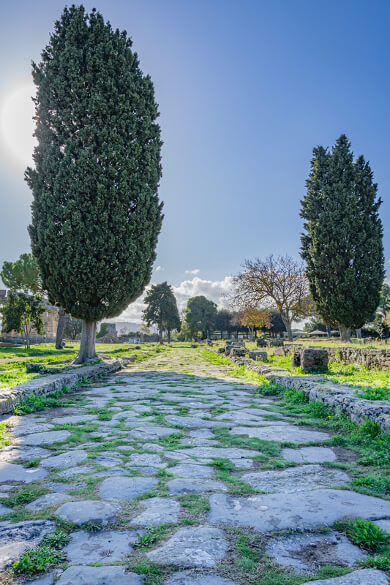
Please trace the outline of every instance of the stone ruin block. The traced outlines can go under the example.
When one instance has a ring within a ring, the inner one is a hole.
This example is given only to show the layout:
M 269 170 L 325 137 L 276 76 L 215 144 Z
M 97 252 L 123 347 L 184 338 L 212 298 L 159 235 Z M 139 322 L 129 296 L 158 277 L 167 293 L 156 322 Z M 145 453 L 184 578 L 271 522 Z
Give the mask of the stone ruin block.
M 279 338 L 268 338 L 270 339 L 266 339 L 266 345 L 269 347 L 279 347 L 283 346 L 284 342 L 283 339 Z
M 301 359 L 300 350 L 296 351 L 293 351 L 291 355 L 292 355 L 292 366 L 295 367 L 300 367 L 301 363 Z
M 261 338 L 257 338 L 256 343 L 257 347 L 265 347 L 267 346 L 265 338 L 259 337 Z
M 245 348 L 239 347 L 241 348 L 233 347 L 230 350 L 230 356 L 237 357 L 244 357 L 246 352 Z
M 302 368 L 305 372 L 309 372 L 327 369 L 328 368 L 329 354 L 327 350 L 322 348 L 302 348 L 300 352 L 300 364 Z
M 255 351 L 249 351 L 249 358 L 254 360 L 267 361 L 267 352 L 258 350 L 253 350 Z
M 221 354 L 225 353 L 225 348 L 223 347 L 219 347 L 218 349 L 218 353 Z

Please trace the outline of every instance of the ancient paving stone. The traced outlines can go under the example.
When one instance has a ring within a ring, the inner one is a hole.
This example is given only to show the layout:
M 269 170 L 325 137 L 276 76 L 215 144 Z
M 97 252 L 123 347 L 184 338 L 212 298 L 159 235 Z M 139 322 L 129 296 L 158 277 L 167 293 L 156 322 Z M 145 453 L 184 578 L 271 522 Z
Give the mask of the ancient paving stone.
M 89 421 L 96 420 L 98 415 L 94 415 L 82 414 L 80 415 L 67 416 L 52 418 L 51 422 L 57 425 L 71 424 L 75 424 L 81 422 L 81 423 Z M 100 425 L 100 420 L 99 423 Z
M 332 462 L 337 460 L 337 456 L 331 448 L 325 447 L 320 447 L 310 446 L 297 449 L 286 448 L 282 449 L 281 454 L 284 459 L 298 463 L 311 463 Z
M 128 461 L 128 465 L 135 466 L 153 466 L 156 468 L 161 468 L 166 467 L 167 464 L 162 462 L 162 460 L 160 456 L 156 454 L 151 454 L 143 453 L 141 454 L 137 453 L 133 453 L 130 457 Z
M 34 433 L 26 436 L 22 437 L 21 442 L 24 444 L 36 446 L 45 445 L 50 445 L 56 442 L 62 442 L 66 440 L 70 436 L 70 432 L 66 430 L 59 430 L 55 431 L 51 431 Z
M 268 532 L 278 530 L 315 529 L 325 525 L 331 526 L 338 520 L 346 516 L 357 515 L 366 519 L 379 519 L 390 515 L 390 501 L 345 490 L 337 490 L 326 489 L 307 492 L 287 493 L 281 498 L 280 494 L 272 494 L 258 495 L 247 498 L 238 498 L 230 497 L 224 494 L 214 494 L 210 496 L 210 511 L 209 518 L 212 523 L 223 525 L 248 526 L 262 532 Z
M 131 544 L 137 540 L 137 533 L 134 531 L 102 531 L 95 533 L 84 531 L 81 531 L 70 534 L 71 542 L 64 548 L 69 564 L 85 565 L 83 564 L 91 565 L 99 563 L 106 564 L 110 564 L 123 559 L 132 552 Z
M 308 582 L 304 585 L 388 585 L 389 582 L 385 573 L 375 569 L 362 569 L 339 577 L 321 580 L 317 580 Z
M 64 493 L 49 493 L 42 496 L 26 505 L 26 509 L 33 511 L 37 511 L 49 506 L 59 505 L 59 504 L 69 500 L 72 498 L 70 496 Z
M 150 426 L 148 427 L 146 426 L 142 428 L 138 428 L 134 429 L 128 433 L 131 438 L 142 440 L 150 440 L 157 439 L 161 437 L 167 436 L 175 432 L 175 430 L 171 428 L 159 426 Z
M 83 482 L 71 483 L 49 482 L 45 483 L 44 486 L 50 490 L 54 491 L 55 492 L 66 492 L 86 486 L 86 481 L 81 481 Z
M 0 483 L 9 481 L 13 481 L 26 483 L 30 483 L 37 480 L 42 479 L 47 475 L 47 471 L 43 469 L 39 468 L 35 469 L 33 468 L 29 469 L 17 464 L 2 462 L 0 465 Z
M 180 504 L 173 499 L 156 497 L 143 500 L 139 503 L 146 508 L 143 512 L 134 518 L 131 522 L 132 525 L 147 526 L 157 526 L 166 523 L 177 523 L 178 519 L 178 514 L 180 511 Z
M 93 461 L 93 463 L 97 464 L 102 466 L 111 468 L 122 464 L 122 459 L 109 456 L 105 455 L 103 455 L 96 457 Z
M 223 533 L 220 529 L 208 526 L 198 526 L 196 527 L 187 527 L 179 529 L 171 538 L 158 548 L 146 554 L 150 561 L 178 566 L 189 567 L 202 567 L 211 568 L 215 566 L 218 561 L 224 557 L 228 549 L 228 545 Z
M 77 465 L 88 457 L 88 453 L 86 451 L 79 449 L 75 450 L 72 450 L 52 457 L 48 457 L 41 462 L 42 467 L 61 469 Z
M 165 421 L 170 424 L 174 425 L 178 425 L 182 426 L 186 428 L 211 428 L 221 426 L 225 426 L 225 424 L 217 421 L 203 419 L 199 417 L 191 416 L 167 415 L 169 416 L 165 416 Z
M 266 553 L 278 564 L 286 566 L 298 573 L 310 574 L 314 573 L 323 566 L 329 565 L 354 566 L 360 560 L 366 556 L 358 547 L 354 545 L 344 536 L 334 531 L 325 534 L 321 533 L 292 534 L 274 538 L 266 547 Z
M 229 579 L 226 579 L 214 574 L 196 574 L 190 571 L 186 570 L 184 571 L 180 571 L 170 576 L 167 581 L 164 582 L 164 585 L 235 585 L 235 583 Z
M 0 523 L 0 570 L 7 568 L 27 549 L 36 547 L 44 536 L 55 528 L 55 523 L 43 520 L 33 520 L 18 523 L 4 522 Z
M 167 482 L 167 486 L 171 495 L 188 494 L 195 493 L 199 493 L 211 491 L 227 491 L 227 487 L 223 483 L 219 481 L 208 479 L 186 479 L 174 479 Z
M 94 473 L 94 477 L 112 477 L 117 476 L 124 475 L 128 474 L 128 470 L 118 467 L 114 467 L 112 468 L 108 468 L 104 470 L 97 472 Z
M 255 428 L 251 427 L 237 427 L 231 430 L 232 434 L 245 435 L 269 441 L 277 441 L 282 442 L 286 441 L 300 443 L 315 441 L 322 441 L 327 439 L 329 435 L 323 432 L 303 429 L 300 427 L 292 425 L 278 425 Z
M 340 470 L 313 464 L 289 468 L 282 470 L 269 470 L 256 473 L 249 473 L 242 476 L 242 480 L 260 491 L 267 493 L 290 493 L 342 485 L 350 482 L 350 478 L 345 472 Z
M 28 461 L 32 459 L 41 458 L 48 456 L 52 453 L 50 450 L 39 447 L 28 447 L 26 446 L 22 448 L 20 447 L 3 447 L 0 451 L 0 462 L 5 461 L 9 461 L 13 462 L 20 461 Z
M 53 428 L 54 424 L 45 423 L 41 423 L 26 421 L 22 421 L 16 426 L 12 426 L 12 434 L 16 437 L 34 433 L 48 431 Z
M 54 581 L 55 575 L 54 571 L 51 573 L 43 576 L 33 580 L 29 580 L 25 582 L 25 585 L 52 585 Z
M 3 505 L 4 504 L 0 504 L 0 517 L 3 516 L 8 515 L 6 514 L 12 513 L 12 509 Z
M 64 478 L 67 479 L 79 476 L 79 475 L 90 474 L 94 472 L 95 471 L 95 467 L 91 465 L 81 465 L 70 469 L 66 469 L 58 473 L 59 476 Z
M 196 447 L 183 450 L 184 451 L 178 450 L 174 452 L 174 453 L 185 458 L 190 457 L 211 458 L 236 459 L 252 457 L 260 454 L 260 452 L 253 450 L 237 448 L 233 448 L 211 447 L 205 446 L 207 447 Z
M 213 468 L 209 466 L 190 463 L 182 463 L 169 468 L 168 471 L 171 474 L 177 477 L 186 478 L 209 478 L 213 476 L 214 472 Z
M 164 448 L 160 445 L 153 443 L 146 443 L 142 445 L 142 449 L 147 451 L 160 452 L 164 451 Z M 124 449 L 124 447 L 119 447 L 122 449 Z
M 382 530 L 389 533 L 390 535 L 390 519 L 385 519 L 383 520 L 375 521 L 375 524 Z
M 100 496 L 104 499 L 112 501 L 130 501 L 143 494 L 150 491 L 156 487 L 158 483 L 157 479 L 146 477 L 116 477 L 118 476 L 105 479 L 100 486 L 99 491 Z
M 106 566 L 99 567 L 79 566 L 71 566 L 62 573 L 56 585 L 142 585 L 143 577 L 134 573 L 126 573 L 124 567 Z
M 118 512 L 119 512 L 119 505 L 95 500 L 82 500 L 80 501 L 73 501 L 67 502 L 61 506 L 56 510 L 55 515 L 63 519 L 79 525 L 89 522 L 101 523 L 103 525 L 115 520 Z

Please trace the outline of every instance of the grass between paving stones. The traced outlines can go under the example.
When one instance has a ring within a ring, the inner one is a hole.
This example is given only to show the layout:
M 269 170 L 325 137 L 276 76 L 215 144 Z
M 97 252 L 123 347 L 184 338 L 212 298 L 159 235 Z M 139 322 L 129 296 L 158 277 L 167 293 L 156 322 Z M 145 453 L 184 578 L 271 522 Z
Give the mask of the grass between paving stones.
M 175 570 L 174 567 L 170 567 L 165 565 L 159 565 L 151 562 L 147 560 L 142 559 L 134 562 L 129 561 L 127 565 L 128 570 L 144 576 L 143 585 L 161 585 L 170 574 Z
M 6 422 L 0 422 L 0 449 L 9 445 L 10 443 L 10 438 L 9 431 L 12 427 L 11 423 L 4 421 Z
M 274 535 L 263 535 L 249 529 L 230 527 L 224 529 L 229 543 L 228 555 L 219 563 L 217 568 L 218 574 L 241 585 L 299 585 L 308 581 L 334 577 L 349 572 L 349 569 L 336 566 L 324 566 L 313 575 L 298 575 L 286 568 L 277 565 L 269 558 L 265 552 L 267 540 L 272 539 Z
M 359 562 L 359 566 L 366 568 L 375 568 L 385 570 L 390 570 L 390 538 L 389 534 L 382 530 L 372 522 L 364 519 L 349 518 L 335 523 L 335 528 L 339 531 L 344 533 L 352 542 L 360 547 L 365 552 L 369 553 L 367 557 Z
M 30 549 L 23 553 L 19 558 L 12 566 L 13 571 L 15 575 L 24 574 L 30 576 L 45 572 L 54 567 L 64 562 L 66 557 L 62 549 L 70 540 L 69 536 L 62 530 L 57 528 L 55 531 L 45 536 L 39 545 L 34 549 Z

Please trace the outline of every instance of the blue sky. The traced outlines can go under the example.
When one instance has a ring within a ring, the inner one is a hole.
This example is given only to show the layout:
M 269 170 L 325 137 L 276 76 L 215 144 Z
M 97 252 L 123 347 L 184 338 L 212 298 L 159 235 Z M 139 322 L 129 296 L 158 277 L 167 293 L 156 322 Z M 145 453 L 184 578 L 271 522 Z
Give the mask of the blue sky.
M 386 228 L 390 212 L 389 190 L 390 186 L 390 93 L 388 24 L 390 19 L 390 3 L 386 0 L 359 1 L 263 0 L 100 0 L 83 4 L 90 10 L 94 5 L 116 27 L 127 30 L 139 55 L 142 69 L 152 76 L 160 109 L 163 141 L 163 177 L 159 194 L 165 203 L 165 218 L 159 242 L 154 281 L 168 280 L 182 299 L 201 292 L 216 298 L 228 284 L 227 276 L 236 273 L 245 258 L 287 253 L 298 257 L 301 222 L 299 216 L 300 200 L 304 194 L 312 149 L 317 144 L 332 145 L 341 133 L 347 133 L 355 155 L 362 153 L 370 161 L 383 203 L 381 213 L 384 224 L 386 258 L 390 259 L 390 235 Z M 1 68 L 0 87 L 0 105 L 14 85 L 30 78 L 30 60 L 37 60 L 64 5 L 58 0 L 3 2 L 0 41 Z M 26 227 L 29 223 L 31 195 L 23 180 L 23 165 L 14 165 L 4 142 L 0 151 L 0 262 L 15 259 L 30 247 Z M 134 318 L 135 310 L 130 309 L 124 318 Z

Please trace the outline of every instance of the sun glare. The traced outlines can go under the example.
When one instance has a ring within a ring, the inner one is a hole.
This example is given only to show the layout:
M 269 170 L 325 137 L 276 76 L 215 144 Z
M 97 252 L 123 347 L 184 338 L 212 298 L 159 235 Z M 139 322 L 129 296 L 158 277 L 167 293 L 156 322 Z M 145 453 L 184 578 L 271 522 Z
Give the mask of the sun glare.
M 19 172 L 28 166 L 33 164 L 32 154 L 37 140 L 33 137 L 34 125 L 33 119 L 34 113 L 34 105 L 31 98 L 35 93 L 35 87 L 30 80 L 24 80 L 7 89 L 0 96 L 0 134 L 1 156 Z

